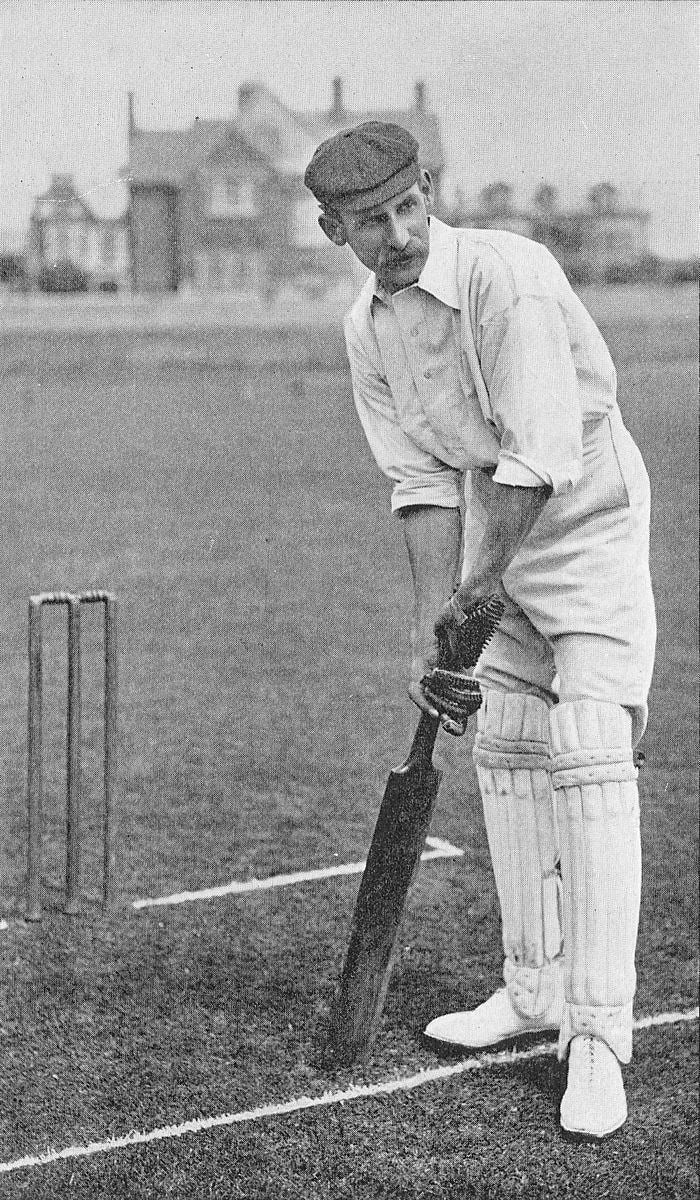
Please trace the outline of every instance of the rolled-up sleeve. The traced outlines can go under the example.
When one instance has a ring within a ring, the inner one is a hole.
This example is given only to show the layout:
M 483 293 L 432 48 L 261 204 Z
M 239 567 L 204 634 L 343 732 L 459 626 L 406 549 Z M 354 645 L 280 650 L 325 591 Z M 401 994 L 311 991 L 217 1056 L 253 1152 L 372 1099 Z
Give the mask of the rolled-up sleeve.
M 576 373 L 563 314 L 556 300 L 536 295 L 527 295 L 516 300 L 507 308 L 495 314 L 481 329 L 480 361 L 501 445 L 494 479 L 503 484 L 531 486 L 544 482 L 557 494 L 576 484 L 582 473 L 582 420 Z
M 456 508 L 460 506 L 462 486 L 461 473 L 420 448 L 408 438 L 399 425 L 393 398 L 386 379 L 382 376 L 379 355 L 361 338 L 350 315 L 345 321 L 345 335 L 355 406 L 371 451 L 381 471 L 393 484 L 391 502 L 392 512 L 414 505 L 431 505 L 439 507 Z

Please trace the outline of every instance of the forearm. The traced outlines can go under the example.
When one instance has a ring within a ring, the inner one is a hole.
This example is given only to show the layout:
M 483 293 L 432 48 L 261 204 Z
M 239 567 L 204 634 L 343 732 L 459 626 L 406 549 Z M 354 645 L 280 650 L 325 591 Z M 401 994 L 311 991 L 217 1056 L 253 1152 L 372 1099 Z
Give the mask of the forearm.
M 487 517 L 484 535 L 475 559 L 458 589 L 455 597 L 461 608 L 467 608 L 493 594 L 510 564 L 538 519 L 551 493 L 548 487 L 525 487 L 500 484 L 485 476 L 480 481 L 480 491 Z
M 433 619 L 440 607 L 452 593 L 458 581 L 462 528 L 460 509 L 429 506 L 416 506 L 401 510 L 402 524 L 413 579 L 416 613 L 432 614 Z
M 409 696 L 422 710 L 437 718 L 438 713 L 424 696 L 420 682 L 426 670 L 437 663 L 438 649 L 434 629 L 436 617 L 454 591 L 458 578 L 461 549 L 462 523 L 460 509 L 431 506 L 417 506 L 402 510 L 403 528 L 414 585 L 414 603 L 411 633 L 412 662 Z M 444 716 L 443 723 L 452 733 L 460 731 Z

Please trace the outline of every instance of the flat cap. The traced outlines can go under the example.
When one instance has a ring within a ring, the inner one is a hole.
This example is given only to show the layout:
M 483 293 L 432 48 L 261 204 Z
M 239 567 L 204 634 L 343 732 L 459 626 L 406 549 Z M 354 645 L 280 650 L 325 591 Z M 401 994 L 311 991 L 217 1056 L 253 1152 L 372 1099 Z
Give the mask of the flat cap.
M 325 209 L 340 205 L 359 211 L 384 202 L 412 186 L 419 179 L 418 142 L 405 128 L 395 124 L 371 121 L 336 134 L 319 145 L 306 169 L 304 183 Z

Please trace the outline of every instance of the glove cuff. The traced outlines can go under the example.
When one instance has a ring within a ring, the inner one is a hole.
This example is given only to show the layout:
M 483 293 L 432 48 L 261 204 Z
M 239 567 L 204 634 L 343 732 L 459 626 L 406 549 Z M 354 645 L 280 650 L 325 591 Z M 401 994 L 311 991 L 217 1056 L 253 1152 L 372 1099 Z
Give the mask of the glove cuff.
M 448 602 L 448 606 L 455 621 L 460 627 L 470 620 L 470 613 L 466 612 L 460 605 L 456 599 L 456 593 L 453 593 Z

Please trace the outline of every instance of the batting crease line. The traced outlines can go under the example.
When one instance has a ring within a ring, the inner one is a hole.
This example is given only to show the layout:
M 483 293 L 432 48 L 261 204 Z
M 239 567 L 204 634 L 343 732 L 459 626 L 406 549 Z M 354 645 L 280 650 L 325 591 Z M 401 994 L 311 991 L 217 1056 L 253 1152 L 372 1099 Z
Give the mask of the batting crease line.
M 133 908 L 139 910 L 152 907 L 178 904 L 282 887 L 304 882 L 363 873 L 367 861 L 362 861 L 259 879 L 253 879 L 246 881 L 233 881 L 227 884 L 194 891 L 185 891 L 162 897 L 138 899 L 132 902 Z M 439 838 L 428 837 L 425 842 L 433 848 L 421 854 L 421 861 L 462 857 L 465 851 Z
M 245 1111 L 195 1119 L 176 1125 L 165 1126 L 147 1132 L 135 1131 L 118 1138 L 71 1147 L 0 1163 L 0 1174 L 47 1165 L 61 1161 L 89 1157 L 116 1150 L 207 1131 L 313 1109 L 415 1089 L 428 1083 L 445 1080 L 458 1075 L 491 1067 L 519 1063 L 556 1054 L 556 1043 L 541 1043 L 525 1051 L 508 1050 L 460 1060 L 452 1065 L 422 1070 L 414 1075 L 374 1084 L 351 1087 L 343 1091 L 325 1093 L 317 1097 L 302 1097 Z M 636 1030 L 698 1020 L 700 1008 L 688 1011 L 659 1014 L 638 1019 L 633 1023 Z

